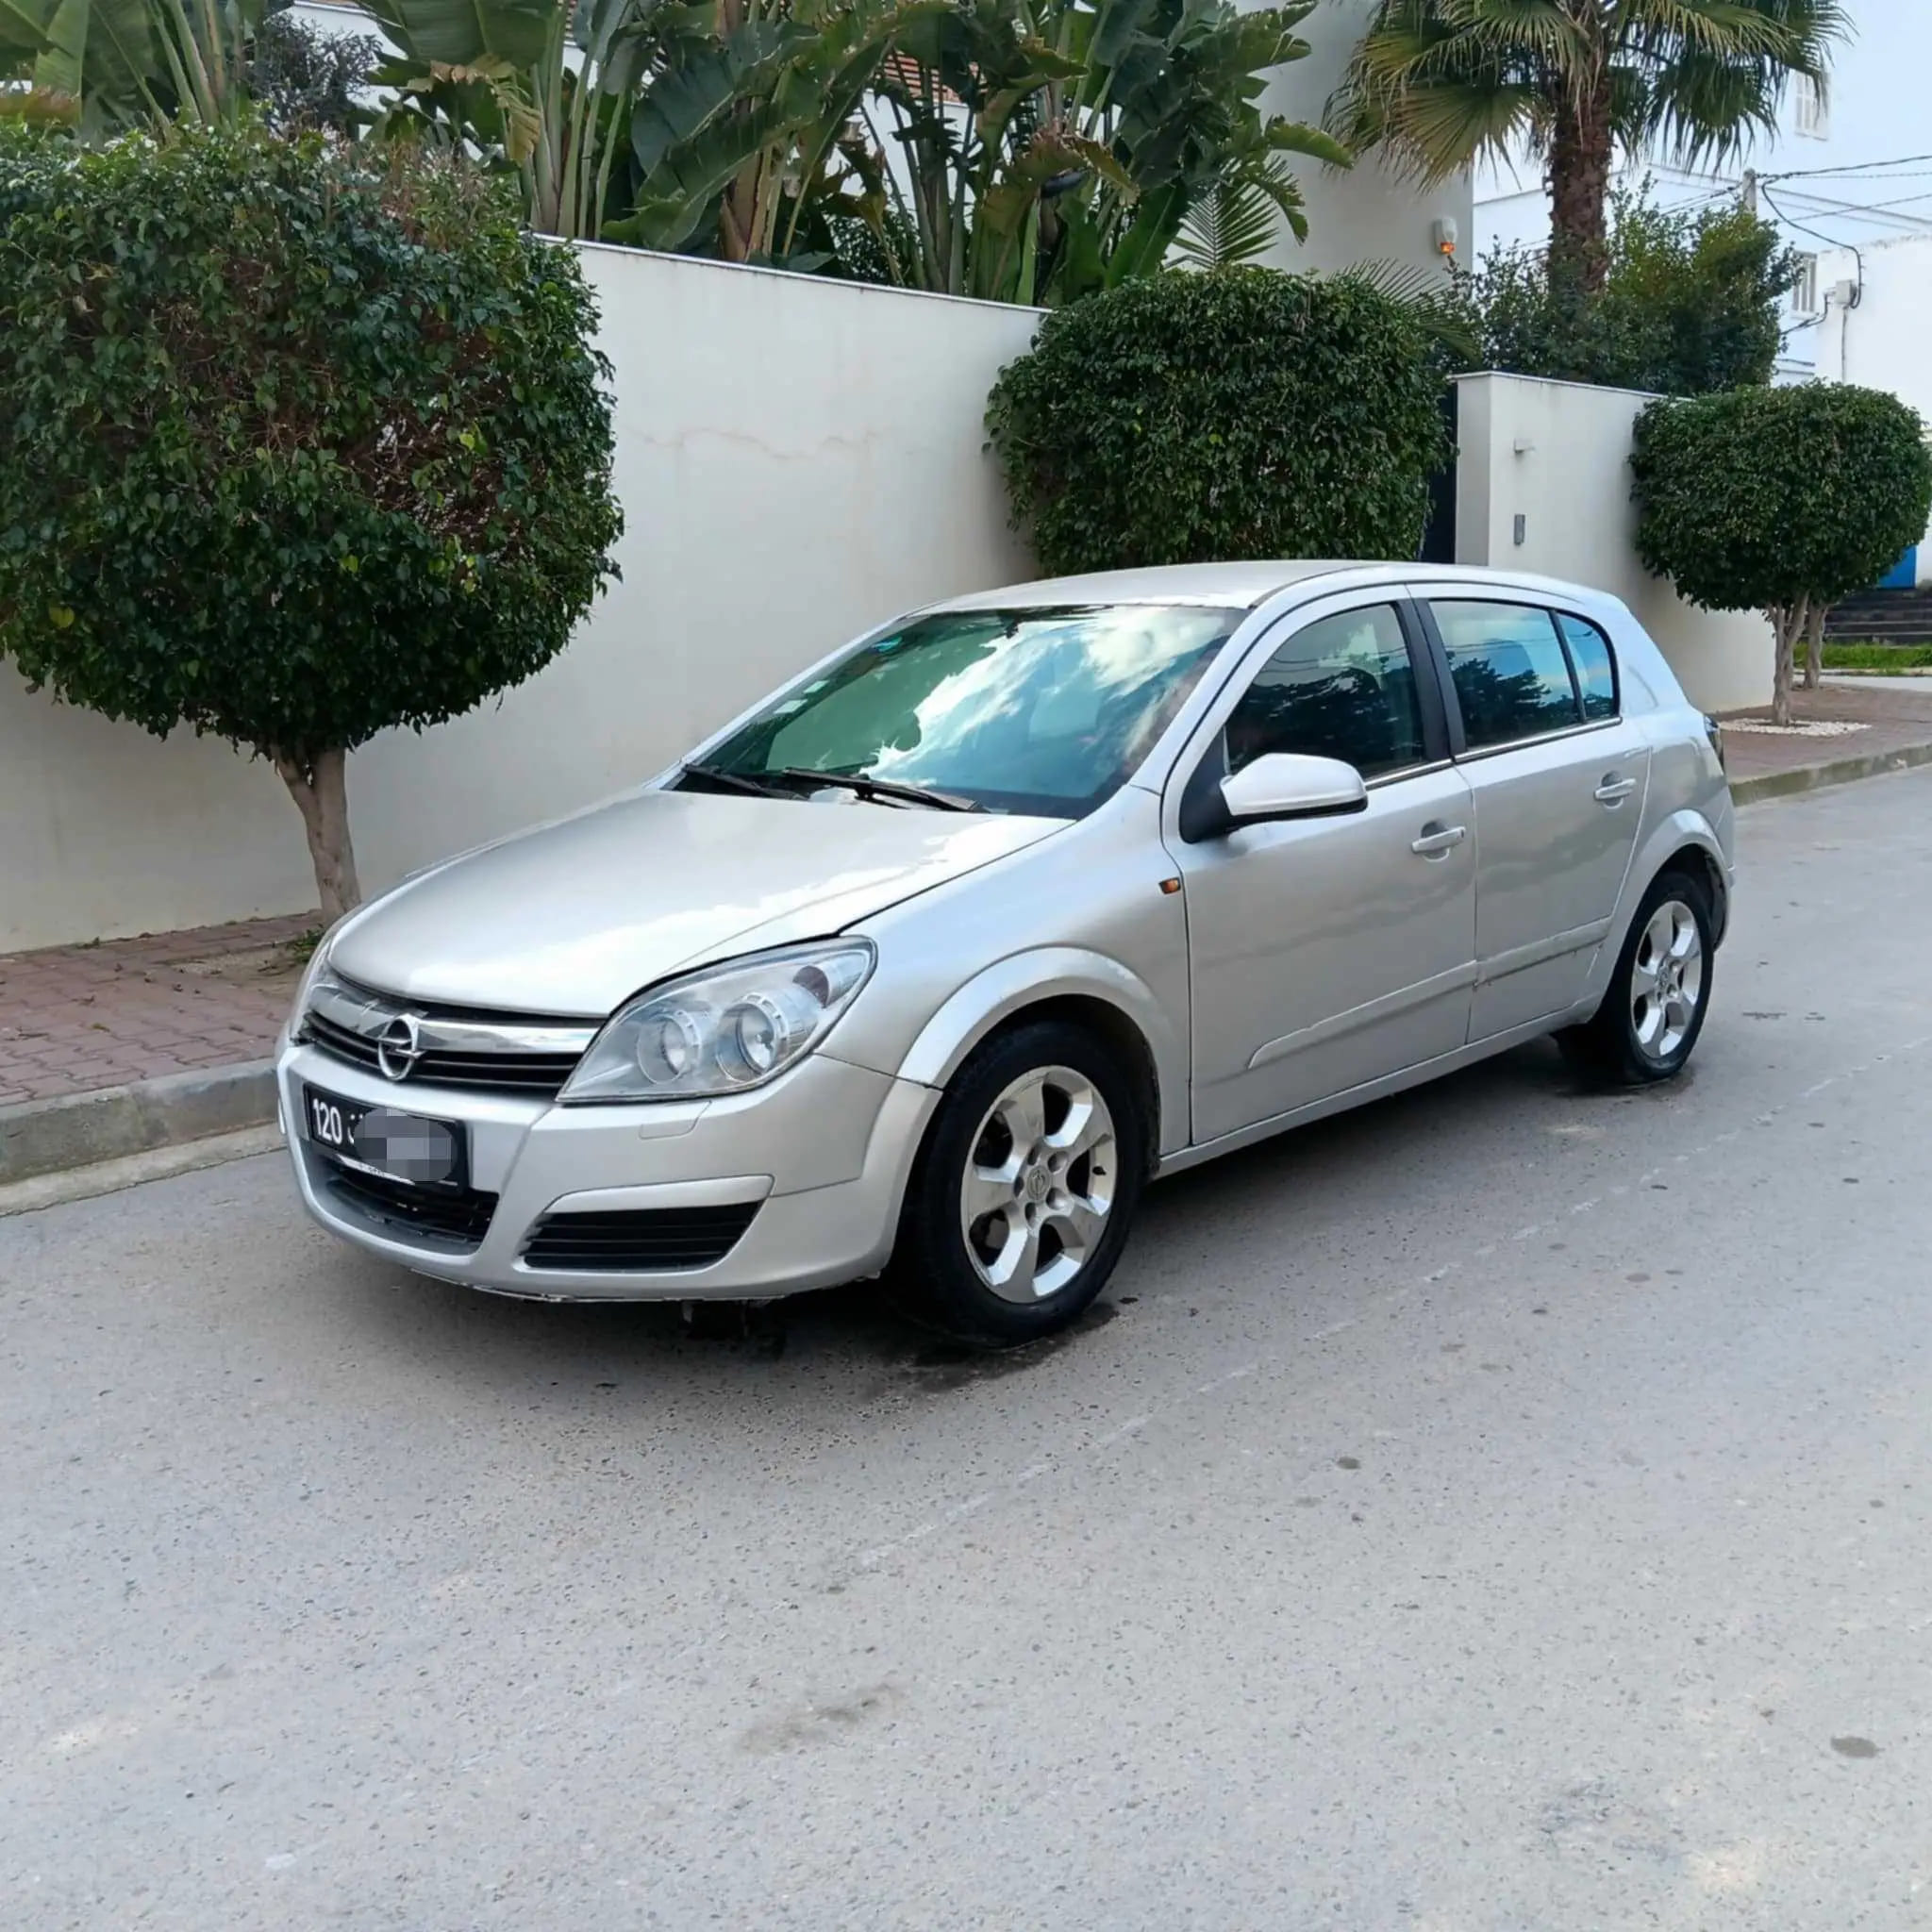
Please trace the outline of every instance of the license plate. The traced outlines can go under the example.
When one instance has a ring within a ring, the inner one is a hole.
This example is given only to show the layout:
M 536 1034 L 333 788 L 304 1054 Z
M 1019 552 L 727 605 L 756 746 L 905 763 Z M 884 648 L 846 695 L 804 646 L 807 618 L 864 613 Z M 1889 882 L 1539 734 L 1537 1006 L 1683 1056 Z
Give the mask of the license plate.
M 350 1165 L 419 1186 L 460 1185 L 464 1176 L 465 1140 L 460 1125 L 399 1112 L 383 1106 L 352 1101 L 306 1085 L 303 1090 L 306 1132 L 310 1141 L 327 1154 Z

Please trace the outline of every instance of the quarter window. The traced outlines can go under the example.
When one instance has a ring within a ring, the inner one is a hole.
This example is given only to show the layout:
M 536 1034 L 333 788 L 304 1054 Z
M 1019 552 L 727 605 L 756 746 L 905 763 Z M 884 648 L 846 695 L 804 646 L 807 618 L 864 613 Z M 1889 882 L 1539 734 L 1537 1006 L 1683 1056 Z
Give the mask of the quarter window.
M 1226 727 L 1227 762 L 1230 774 L 1266 754 L 1291 753 L 1333 758 L 1353 765 L 1365 778 L 1423 760 L 1422 721 L 1414 675 L 1402 627 L 1393 607 L 1376 606 L 1317 620 L 1295 634 L 1274 653 L 1241 700 Z
M 1443 600 L 1431 605 L 1443 642 L 1470 750 L 1482 749 L 1575 726 L 1581 722 L 1581 708 L 1566 655 L 1549 612 L 1527 606 Z
M 1557 612 L 1557 623 L 1568 649 L 1581 696 L 1585 720 L 1593 722 L 1616 717 L 1618 710 L 1618 692 L 1614 661 L 1607 637 L 1594 624 L 1569 613 Z

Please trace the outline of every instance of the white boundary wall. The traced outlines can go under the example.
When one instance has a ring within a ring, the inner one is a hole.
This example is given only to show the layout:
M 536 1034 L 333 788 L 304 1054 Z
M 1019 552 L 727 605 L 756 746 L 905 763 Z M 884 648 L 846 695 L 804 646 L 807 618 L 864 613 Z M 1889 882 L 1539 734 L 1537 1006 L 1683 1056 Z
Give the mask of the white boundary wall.
M 1645 393 L 1487 373 L 1458 379 L 1457 561 L 1528 571 L 1571 580 L 1619 595 L 1656 639 L 1691 700 L 1709 711 L 1725 711 L 1770 702 L 1774 647 L 1769 622 L 1757 613 L 1707 613 L 1683 601 L 1667 581 L 1649 575 L 1637 557 L 1629 461 L 1635 419 L 1653 398 Z M 1524 519 L 1522 542 L 1516 540 L 1516 518 Z
M 624 572 L 568 651 L 534 680 L 479 710 L 424 735 L 387 733 L 353 758 L 349 782 L 353 827 L 365 887 L 375 891 L 428 860 L 622 791 L 841 640 L 919 602 L 1033 575 L 1032 562 L 1007 526 L 1004 493 L 984 442 L 984 399 L 999 369 L 1028 347 L 1038 313 L 606 248 L 584 249 L 585 267 L 602 306 L 601 345 L 615 368 L 616 483 L 627 522 L 618 555 Z M 314 890 L 296 809 L 272 770 L 183 731 L 167 741 L 27 692 L 10 668 L 0 666 L 0 951 L 207 924 L 313 906 Z

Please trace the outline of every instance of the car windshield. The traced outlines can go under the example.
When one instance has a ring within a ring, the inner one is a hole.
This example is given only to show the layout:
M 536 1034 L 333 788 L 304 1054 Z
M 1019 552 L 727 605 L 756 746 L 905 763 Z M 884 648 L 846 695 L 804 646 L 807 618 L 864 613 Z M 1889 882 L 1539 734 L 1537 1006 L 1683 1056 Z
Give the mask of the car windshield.
M 1099 807 L 1137 769 L 1243 612 L 1224 608 L 1122 605 L 949 612 L 922 616 L 864 645 L 812 681 L 784 695 L 706 756 L 684 781 L 774 781 L 792 787 L 812 772 L 945 794 L 939 802 L 1019 813 L 1076 818 Z

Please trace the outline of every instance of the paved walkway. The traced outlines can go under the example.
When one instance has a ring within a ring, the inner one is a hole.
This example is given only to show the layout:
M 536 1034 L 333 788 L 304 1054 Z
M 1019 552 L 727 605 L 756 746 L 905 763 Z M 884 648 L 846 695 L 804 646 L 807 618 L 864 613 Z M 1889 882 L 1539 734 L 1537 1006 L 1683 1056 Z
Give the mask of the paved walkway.
M 290 943 L 317 924 L 313 913 L 0 957 L 0 1106 L 119 1086 L 172 1074 L 259 1059 L 268 1054 L 293 994 L 302 961 Z
M 1800 724 L 1848 724 L 1859 728 L 1830 735 L 1764 732 L 1751 727 L 1769 721 L 1769 709 L 1727 715 L 1724 719 L 1726 765 L 1734 784 L 1855 758 L 1909 752 L 1932 743 L 1932 680 L 1837 678 L 1828 677 L 1821 691 L 1792 692 L 1792 718 Z
M 313 914 L 0 957 L 0 1107 L 116 1087 L 164 1075 L 265 1058 L 292 996 L 302 962 L 289 943 L 316 923 Z M 1814 692 L 1794 692 L 1793 710 L 1799 721 L 1836 723 L 1858 727 L 1827 735 L 1766 733 L 1749 728 L 1765 714 L 1744 712 L 1726 719 L 1726 755 L 1734 784 L 1858 758 L 1932 747 L 1932 681 L 1843 679 Z

